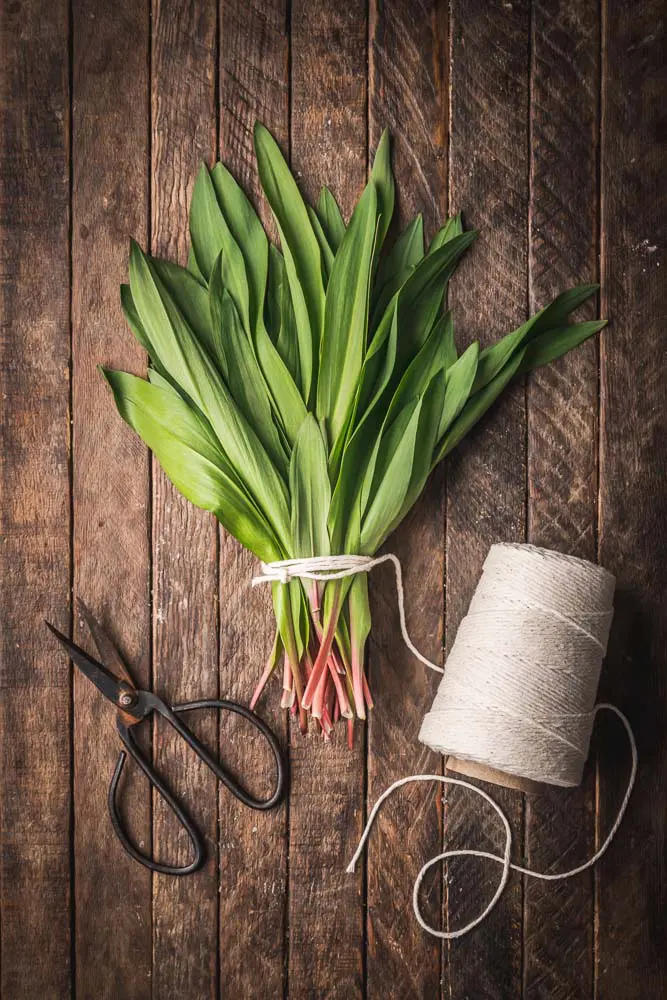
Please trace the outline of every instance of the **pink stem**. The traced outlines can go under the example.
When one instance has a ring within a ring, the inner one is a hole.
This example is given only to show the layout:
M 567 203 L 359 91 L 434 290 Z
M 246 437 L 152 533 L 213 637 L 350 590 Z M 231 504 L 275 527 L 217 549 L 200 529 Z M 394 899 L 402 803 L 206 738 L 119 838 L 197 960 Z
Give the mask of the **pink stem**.
M 325 706 L 330 720 L 332 720 L 334 712 L 334 707 L 337 700 L 335 687 L 328 680 L 327 684 L 325 698 Z M 333 722 L 331 722 L 332 728 L 333 730 Z
M 339 603 L 338 598 L 334 604 L 330 620 L 322 637 L 320 648 L 315 661 L 312 672 L 305 689 L 302 701 L 304 708 L 310 709 L 317 689 L 325 671 L 335 635 L 339 610 Z
M 251 710 L 254 710 L 258 700 L 275 666 L 271 657 L 270 657 L 265 667 L 258 683 L 253 693 L 249 706 Z
M 312 698 L 312 705 L 311 710 L 314 717 L 321 718 L 323 709 L 324 699 L 327 683 L 329 679 L 329 675 L 326 669 L 328 661 L 325 661 L 324 667 L 321 672 Z M 311 684 L 317 667 L 317 660 L 309 682 Z M 307 709 L 309 706 L 305 704 L 305 694 L 304 696 L 303 704 Z
M 336 693 L 338 697 L 337 703 L 340 707 L 340 711 L 343 717 L 348 719 L 353 717 L 353 713 L 345 689 L 332 656 L 329 660 L 329 668 L 334 684 Z
M 283 685 L 283 694 L 281 700 L 281 708 L 291 708 L 295 698 L 295 693 L 292 684 L 293 679 L 291 667 L 288 657 L 286 655 L 284 662 Z
M 367 680 L 365 674 L 362 674 L 364 694 L 367 705 L 370 710 L 374 707 L 374 703 Z
M 299 699 L 299 727 L 302 734 L 306 735 L 308 731 L 308 719 L 306 710 L 303 705 L 303 694 Z M 312 672 L 312 660 L 309 651 L 306 649 L 302 662 L 304 670 L 304 675 L 307 682 Z
M 322 718 L 317 720 L 322 728 L 323 735 L 327 740 L 333 730 L 333 726 L 329 710 L 325 704 L 323 707 Z

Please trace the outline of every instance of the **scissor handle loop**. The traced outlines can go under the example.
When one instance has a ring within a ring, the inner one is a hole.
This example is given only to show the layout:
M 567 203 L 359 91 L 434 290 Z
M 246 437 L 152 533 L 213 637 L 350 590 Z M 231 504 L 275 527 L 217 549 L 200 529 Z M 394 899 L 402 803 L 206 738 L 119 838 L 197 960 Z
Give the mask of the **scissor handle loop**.
M 117 727 L 119 735 L 127 750 L 121 751 L 110 783 L 108 795 L 108 807 L 113 828 L 122 846 L 133 859 L 150 870 L 158 873 L 176 876 L 188 875 L 201 867 L 205 856 L 204 846 L 199 832 L 164 783 L 159 775 L 148 762 L 134 739 L 131 730 L 119 719 Z M 127 753 L 131 756 L 172 811 L 189 838 L 194 854 L 193 860 L 184 866 L 173 866 L 156 861 L 141 852 L 132 842 L 126 833 L 118 810 L 116 796 Z
M 167 705 L 154 695 L 150 695 L 150 706 L 167 720 L 197 755 L 210 769 L 227 789 L 246 806 L 255 810 L 266 811 L 275 807 L 281 800 L 285 791 L 287 779 L 287 767 L 277 738 L 268 725 L 252 710 L 236 702 L 217 699 L 206 699 L 182 703 L 170 709 Z M 276 786 L 268 798 L 257 798 L 225 771 L 221 764 L 212 756 L 206 746 L 199 741 L 185 724 L 178 718 L 177 714 L 207 708 L 213 708 L 234 713 L 249 722 L 266 740 L 272 752 L 276 767 Z

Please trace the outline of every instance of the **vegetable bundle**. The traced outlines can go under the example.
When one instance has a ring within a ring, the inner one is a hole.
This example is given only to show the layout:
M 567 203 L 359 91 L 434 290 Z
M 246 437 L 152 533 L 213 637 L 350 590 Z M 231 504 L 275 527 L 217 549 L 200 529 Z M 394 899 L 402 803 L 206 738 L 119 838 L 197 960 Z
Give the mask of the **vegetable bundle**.
M 569 314 L 598 290 L 593 284 L 568 291 L 489 349 L 474 343 L 458 356 L 451 313 L 443 310 L 449 279 L 477 233 L 463 230 L 460 216 L 448 219 L 425 250 L 422 219 L 418 215 L 390 245 L 387 239 L 395 198 L 388 134 L 382 135 L 368 183 L 347 225 L 332 194 L 325 186 L 314 208 L 304 201 L 276 142 L 262 125 L 255 125 L 255 146 L 260 180 L 280 235 L 280 250 L 270 242 L 251 203 L 224 164 L 199 170 L 190 208 L 191 251 L 187 269 L 149 256 L 132 244 L 129 284 L 121 287 L 122 306 L 130 328 L 151 359 L 147 381 L 121 371 L 105 371 L 120 413 L 153 451 L 174 484 L 194 504 L 213 513 L 227 530 L 263 562 L 340 554 L 373 555 L 416 502 L 433 467 L 459 443 L 513 377 L 554 360 L 601 329 L 603 321 L 569 323 Z M 364 649 L 371 625 L 366 574 L 324 583 L 295 580 L 271 585 L 277 627 L 272 652 L 251 702 L 254 706 L 270 674 L 282 663 L 282 705 L 297 715 L 303 732 L 312 714 L 327 739 L 339 718 L 347 719 L 350 740 L 354 716 L 364 719 L 372 701 L 364 671 Z

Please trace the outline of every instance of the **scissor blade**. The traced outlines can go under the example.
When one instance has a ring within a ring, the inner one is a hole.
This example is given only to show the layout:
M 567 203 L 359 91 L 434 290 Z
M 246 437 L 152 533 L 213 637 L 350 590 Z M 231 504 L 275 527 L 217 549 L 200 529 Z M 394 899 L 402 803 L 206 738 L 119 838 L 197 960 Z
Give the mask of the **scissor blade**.
M 103 695 L 117 706 L 120 693 L 123 689 L 117 678 L 100 663 L 94 659 L 75 643 L 64 635 L 47 620 L 46 624 L 52 632 L 67 650 L 73 662 L 82 672 L 98 689 Z
M 77 606 L 87 624 L 93 637 L 102 660 L 115 676 L 122 679 L 133 688 L 136 687 L 119 652 L 108 634 L 101 624 L 93 615 L 83 600 L 77 599 Z

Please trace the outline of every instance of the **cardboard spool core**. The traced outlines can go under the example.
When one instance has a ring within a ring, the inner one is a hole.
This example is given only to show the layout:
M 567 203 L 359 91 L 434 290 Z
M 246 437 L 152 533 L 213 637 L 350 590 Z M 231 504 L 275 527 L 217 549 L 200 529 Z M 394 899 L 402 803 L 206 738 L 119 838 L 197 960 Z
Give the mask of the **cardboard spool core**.
M 528 778 L 510 774 L 481 763 L 456 757 L 450 756 L 446 758 L 446 769 L 470 777 L 494 783 L 494 784 L 534 794 L 543 792 L 548 785 Z

